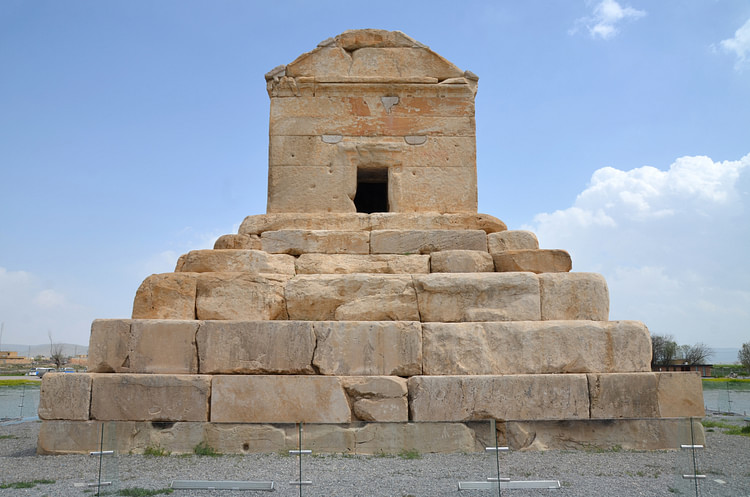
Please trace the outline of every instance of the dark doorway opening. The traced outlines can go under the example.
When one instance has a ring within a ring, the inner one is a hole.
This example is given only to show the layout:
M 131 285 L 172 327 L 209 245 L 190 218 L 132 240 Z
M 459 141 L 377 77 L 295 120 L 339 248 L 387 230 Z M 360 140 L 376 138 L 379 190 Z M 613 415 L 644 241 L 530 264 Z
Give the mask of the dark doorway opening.
M 381 167 L 362 167 L 357 169 L 357 187 L 354 201 L 357 211 L 362 213 L 385 212 L 389 212 L 388 199 L 388 169 Z

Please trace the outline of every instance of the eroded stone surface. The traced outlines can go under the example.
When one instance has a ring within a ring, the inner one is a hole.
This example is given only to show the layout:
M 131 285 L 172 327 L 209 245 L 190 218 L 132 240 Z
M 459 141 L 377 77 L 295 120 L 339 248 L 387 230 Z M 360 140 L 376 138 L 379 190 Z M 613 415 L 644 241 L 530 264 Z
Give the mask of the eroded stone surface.
M 509 250 L 539 249 L 539 243 L 536 236 L 533 232 L 522 230 L 509 230 L 496 233 L 492 233 L 488 235 L 488 251 L 493 254 Z
M 248 234 L 227 234 L 219 237 L 214 244 L 214 249 L 221 250 L 221 249 L 260 250 L 261 246 L 260 237 L 256 235 Z
M 661 417 L 684 417 L 688 416 L 701 417 L 705 416 L 705 409 L 703 399 L 701 378 L 696 372 L 661 372 L 655 373 L 658 383 L 658 391 L 659 413 Z
M 494 264 L 491 255 L 485 251 L 471 250 L 447 250 L 432 253 L 430 257 L 430 271 L 434 273 L 459 273 L 490 272 L 494 272 Z
M 58 419 L 75 420 L 89 420 L 92 379 L 92 375 L 84 373 L 77 374 L 61 373 L 46 373 L 42 379 L 38 412 L 39 418 L 46 420 Z
M 275 253 L 297 255 L 308 253 L 339 254 L 366 254 L 370 253 L 369 244 L 369 232 L 346 231 L 310 230 L 280 230 L 278 231 L 266 231 L 261 236 L 262 245 L 264 250 L 270 253 Z
M 197 318 L 203 320 L 267 320 L 286 319 L 287 315 L 284 297 L 284 283 L 290 276 L 267 274 L 263 276 L 246 273 L 202 273 L 197 284 L 196 310 Z
M 572 269 L 572 262 L 569 253 L 563 250 L 523 249 L 525 250 L 510 250 L 493 254 L 492 258 L 494 261 L 495 270 L 499 272 L 522 271 L 527 271 L 537 273 L 544 273 L 567 272 Z
M 435 273 L 428 275 L 414 275 L 414 284 L 418 297 L 420 315 L 423 322 L 540 320 L 539 290 L 539 283 L 536 276 L 530 273 L 490 273 L 456 274 Z
M 132 318 L 137 319 L 195 319 L 195 309 L 196 289 L 198 273 L 165 273 L 151 275 L 145 279 L 138 289 L 134 300 Z
M 312 364 L 316 341 L 312 323 L 296 321 L 206 321 L 201 323 L 197 337 L 201 374 L 314 374 Z
M 642 323 L 635 321 L 598 322 L 592 321 L 516 321 L 510 322 L 462 323 L 423 323 L 423 375 L 455 375 L 460 374 L 479 375 L 608 372 L 650 372 L 651 344 L 648 330 Z
M 258 250 L 245 250 L 235 249 L 215 250 L 196 250 L 182 256 L 177 265 L 176 272 L 194 272 L 198 273 L 209 272 L 247 272 L 255 274 L 266 273 L 295 275 L 295 261 L 293 256 L 282 254 L 271 254 Z
M 337 377 L 325 376 L 218 375 L 213 377 L 211 403 L 211 422 L 246 423 L 296 423 L 300 422 L 313 423 L 347 423 L 351 421 L 351 413 L 341 382 Z
M 132 320 L 126 319 L 97 319 L 92 324 L 88 353 L 88 371 L 94 373 L 98 372 L 105 373 L 127 371 L 130 342 L 130 332 Z
M 352 274 L 350 275 L 298 275 L 286 284 L 286 296 L 289 319 L 321 321 L 328 320 L 348 320 L 371 321 L 392 320 L 419 321 L 416 297 L 410 276 L 402 275 L 374 275 Z
M 538 275 L 541 291 L 541 311 L 543 320 L 582 320 L 607 321 L 609 314 L 609 294 L 607 285 L 603 276 L 593 273 L 546 273 Z
M 326 321 L 313 323 L 317 342 L 313 363 L 321 374 L 345 376 L 360 375 L 388 375 L 409 376 L 422 373 L 422 331 L 419 322 L 390 322 Z
M 486 239 L 486 232 L 479 230 L 373 230 L 370 239 L 371 253 L 376 254 L 424 254 L 444 250 L 487 250 Z
M 351 400 L 353 413 L 357 419 L 365 421 L 390 422 L 404 422 L 408 420 L 408 404 L 406 379 L 392 376 L 371 376 L 369 377 L 342 377 L 342 382 Z
M 340 274 L 363 273 L 398 274 L 408 274 L 429 273 L 430 258 L 426 255 L 355 255 L 303 254 L 295 261 L 297 274 Z
M 588 374 L 591 404 L 591 418 L 607 419 L 620 418 L 654 418 L 659 417 L 659 409 L 657 391 L 658 383 L 655 373 L 641 373 Z

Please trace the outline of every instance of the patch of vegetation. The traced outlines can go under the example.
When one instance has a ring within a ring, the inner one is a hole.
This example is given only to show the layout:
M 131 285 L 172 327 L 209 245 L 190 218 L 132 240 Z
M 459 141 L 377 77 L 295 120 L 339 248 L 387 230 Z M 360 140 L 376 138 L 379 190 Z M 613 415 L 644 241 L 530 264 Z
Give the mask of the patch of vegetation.
M 750 436 L 750 425 L 743 426 L 739 426 L 724 422 L 707 420 L 702 420 L 701 423 L 704 427 L 709 429 L 706 431 L 714 431 L 710 428 L 718 428 L 722 430 L 722 433 L 732 435 Z
M 419 451 L 413 449 L 411 450 L 404 450 L 406 449 L 402 450 L 398 453 L 398 457 L 409 460 L 420 459 L 422 457 Z
M 5 379 L 0 381 L 0 386 L 7 386 L 11 387 L 27 385 L 28 386 L 34 386 L 38 387 L 41 383 L 37 380 L 19 379 Z
M 173 494 L 173 488 L 165 488 L 152 490 L 138 487 L 134 487 L 132 488 L 122 489 L 118 491 L 115 495 L 125 497 L 148 497 L 163 494 Z
M 0 435 L 0 440 L 15 439 L 16 439 L 19 438 L 14 435 Z
M 4 484 L 0 484 L 0 489 L 6 489 L 10 488 L 17 489 L 22 489 L 33 488 L 40 484 L 54 484 L 56 480 L 38 479 L 39 480 L 16 482 L 8 483 Z
M 724 378 L 707 378 L 702 380 L 702 385 L 704 390 L 728 389 L 731 390 L 750 390 L 750 379 Z
M 211 447 L 205 442 L 202 442 L 194 447 L 193 451 L 195 455 L 203 456 L 216 457 L 223 455 Z
M 701 423 L 705 428 L 715 428 L 730 429 L 735 427 L 734 425 L 720 421 L 702 420 Z
M 170 456 L 171 452 L 159 446 L 149 446 L 144 449 L 143 455 L 153 457 L 157 457 Z

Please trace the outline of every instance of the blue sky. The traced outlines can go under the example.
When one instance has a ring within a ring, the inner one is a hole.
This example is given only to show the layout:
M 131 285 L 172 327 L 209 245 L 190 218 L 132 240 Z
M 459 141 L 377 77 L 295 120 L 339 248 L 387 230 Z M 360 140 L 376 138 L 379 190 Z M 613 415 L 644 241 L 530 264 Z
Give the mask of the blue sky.
M 136 288 L 151 273 L 172 271 L 180 253 L 211 246 L 218 235 L 235 232 L 245 215 L 265 213 L 269 106 L 263 74 L 349 28 L 399 29 L 480 78 L 477 108 L 479 211 L 500 217 L 512 229 L 533 229 L 543 247 L 568 249 L 576 271 L 600 271 L 609 280 L 612 319 L 642 319 L 654 333 L 671 334 L 681 343 L 705 342 L 714 347 L 738 347 L 750 338 L 750 4 L 745 0 L 643 0 L 491 2 L 388 2 L 371 3 L 210 1 L 2 1 L 0 11 L 0 319 L 4 324 L 3 343 L 40 344 L 49 340 L 86 344 L 93 318 L 129 317 Z

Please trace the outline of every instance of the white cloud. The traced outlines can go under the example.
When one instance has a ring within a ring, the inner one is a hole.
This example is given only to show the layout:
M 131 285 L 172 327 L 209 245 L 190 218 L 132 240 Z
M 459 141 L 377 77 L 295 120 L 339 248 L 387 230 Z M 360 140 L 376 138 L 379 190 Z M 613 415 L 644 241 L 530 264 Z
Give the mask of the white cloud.
M 645 16 L 647 12 L 627 6 L 622 6 L 615 0 L 603 0 L 594 6 L 591 16 L 584 17 L 577 20 L 573 29 L 569 30 L 571 34 L 577 33 L 579 26 L 585 26 L 592 38 L 608 39 L 614 37 L 618 32 L 618 25 L 625 21 L 638 19 Z
M 735 69 L 740 70 L 748 59 L 750 59 L 750 18 L 735 33 L 735 37 L 724 40 L 720 42 L 721 47 L 726 51 L 734 53 L 737 58 Z
M 737 346 L 746 340 L 748 319 L 750 315 L 750 265 L 745 252 L 750 243 L 750 224 L 747 218 L 750 206 L 750 154 L 737 161 L 716 161 L 704 156 L 678 158 L 666 171 L 647 166 L 624 171 L 606 166 L 594 172 L 589 185 L 579 194 L 571 207 L 551 213 L 541 213 L 535 216 L 532 225 L 523 227 L 536 232 L 543 247 L 568 249 L 573 257 L 573 270 L 601 272 L 608 279 L 611 295 L 611 319 L 641 319 L 655 331 L 672 334 L 685 343 L 706 342 L 716 346 Z M 710 329 L 711 337 L 704 335 Z

